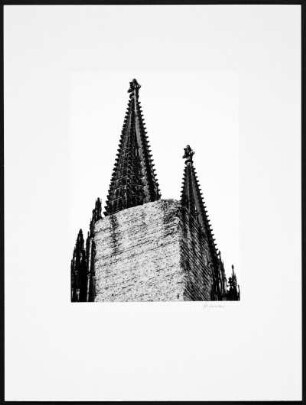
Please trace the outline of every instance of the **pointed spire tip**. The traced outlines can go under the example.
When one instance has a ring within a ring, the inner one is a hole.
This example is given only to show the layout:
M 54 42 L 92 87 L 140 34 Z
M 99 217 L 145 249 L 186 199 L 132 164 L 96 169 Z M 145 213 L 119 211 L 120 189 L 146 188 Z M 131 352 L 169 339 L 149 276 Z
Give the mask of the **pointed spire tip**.
M 139 90 L 141 86 L 137 81 L 138 80 L 134 79 L 130 82 L 130 86 L 128 90 L 128 93 L 131 93 L 135 91 L 138 92 L 138 90 Z
M 190 161 L 192 164 L 193 160 L 193 156 L 195 152 L 191 149 L 190 145 L 187 145 L 185 149 L 184 147 L 184 152 L 183 159 L 185 159 L 185 164 L 189 163 Z

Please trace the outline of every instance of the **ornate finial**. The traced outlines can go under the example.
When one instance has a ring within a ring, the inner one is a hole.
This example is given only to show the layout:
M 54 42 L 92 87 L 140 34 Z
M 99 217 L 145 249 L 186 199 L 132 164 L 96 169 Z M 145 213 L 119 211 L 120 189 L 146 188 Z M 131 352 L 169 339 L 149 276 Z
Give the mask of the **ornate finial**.
M 97 198 L 95 205 L 95 210 L 94 208 L 95 214 L 95 218 L 96 220 L 101 219 L 102 216 L 101 215 L 102 207 L 100 198 Z
M 234 271 L 234 265 L 231 266 L 232 270 L 232 274 L 230 278 L 229 276 L 228 283 L 229 289 L 227 292 L 227 300 L 233 300 L 235 301 L 240 300 L 240 289 L 238 284 L 237 283 L 237 279 L 236 275 Z
M 78 242 L 82 243 L 84 239 L 83 238 L 83 232 L 81 228 L 78 233 L 77 242 Z
M 231 266 L 232 270 L 232 276 L 228 279 L 231 280 L 231 283 L 236 286 L 237 284 L 237 279 L 234 269 L 234 265 Z
M 189 144 L 185 149 L 184 147 L 184 154 L 183 158 L 186 159 L 185 161 L 185 165 L 186 164 L 190 162 L 192 163 L 193 162 L 193 158 L 194 152 L 191 148 Z
M 102 209 L 100 197 L 99 199 L 98 197 L 95 203 L 95 207 L 92 211 L 92 217 L 90 223 L 90 234 L 92 235 L 94 234 L 94 230 L 95 224 L 98 220 L 102 218 L 102 214 L 101 213 Z
M 137 81 L 138 80 L 134 79 L 130 82 L 130 87 L 128 91 L 128 93 L 133 93 L 135 91 L 138 95 L 138 92 L 141 86 Z

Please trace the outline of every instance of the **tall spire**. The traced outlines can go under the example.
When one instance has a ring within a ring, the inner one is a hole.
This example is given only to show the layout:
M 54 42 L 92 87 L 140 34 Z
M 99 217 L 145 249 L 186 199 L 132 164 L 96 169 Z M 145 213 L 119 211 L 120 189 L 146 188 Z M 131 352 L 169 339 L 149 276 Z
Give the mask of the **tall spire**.
M 128 90 L 129 96 L 128 106 L 119 143 L 118 149 L 107 198 L 104 214 L 109 215 L 127 208 L 158 200 L 161 196 L 158 183 L 155 172 L 154 165 L 144 124 L 139 98 L 139 92 L 140 86 L 136 79 L 133 79 Z
M 193 158 L 194 152 L 188 144 L 184 151 L 185 166 L 184 170 L 183 183 L 181 194 L 181 203 L 198 221 L 208 241 L 211 251 L 211 253 L 216 263 L 218 262 L 218 254 L 212 230 L 210 224 L 210 222 L 203 199 L 196 172 L 193 162 Z

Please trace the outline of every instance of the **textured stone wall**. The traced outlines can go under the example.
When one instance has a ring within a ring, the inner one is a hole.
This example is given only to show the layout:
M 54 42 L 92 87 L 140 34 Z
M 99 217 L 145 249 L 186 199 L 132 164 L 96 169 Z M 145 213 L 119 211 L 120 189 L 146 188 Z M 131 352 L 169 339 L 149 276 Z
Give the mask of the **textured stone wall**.
M 96 301 L 161 301 L 210 300 L 210 291 L 212 282 L 209 267 L 210 260 L 206 242 L 197 223 L 176 200 L 160 200 L 131 208 L 103 218 L 96 223 L 94 240 L 96 245 L 95 266 Z
M 159 201 L 131 208 L 103 218 L 96 223 L 95 233 L 96 251 L 95 264 L 96 286 L 96 301 L 164 301 L 183 300 L 184 284 L 184 277 L 183 270 L 180 265 L 180 241 L 178 203 L 172 200 L 159 200 Z
M 211 300 L 211 293 L 213 281 L 212 268 L 212 261 L 207 241 L 198 223 L 193 216 L 189 215 L 186 209 L 182 207 L 180 218 L 181 235 L 180 239 L 181 253 L 181 266 L 183 269 L 185 276 L 185 280 L 184 299 L 196 301 L 199 300 Z

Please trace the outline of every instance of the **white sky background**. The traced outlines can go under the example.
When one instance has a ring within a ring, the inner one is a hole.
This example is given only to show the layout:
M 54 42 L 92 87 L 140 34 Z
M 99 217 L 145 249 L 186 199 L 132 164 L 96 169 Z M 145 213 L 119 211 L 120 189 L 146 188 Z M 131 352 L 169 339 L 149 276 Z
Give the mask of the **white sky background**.
M 300 297 L 300 6 L 294 6 L 96 6 L 6 6 L 4 15 L 5 87 L 5 136 L 6 400 L 95 400 L 118 399 L 258 400 L 301 399 Z M 226 303 L 222 309 L 200 303 L 179 303 L 72 305 L 69 301 L 69 264 L 77 231 L 87 227 L 96 197 L 102 197 L 104 205 L 128 98 L 128 82 L 135 77 L 141 83 L 140 98 L 163 198 L 179 198 L 183 169 L 183 148 L 189 143 L 196 152 L 194 160 L 217 241 L 228 271 L 231 263 L 235 263 L 242 288 L 242 302 Z

